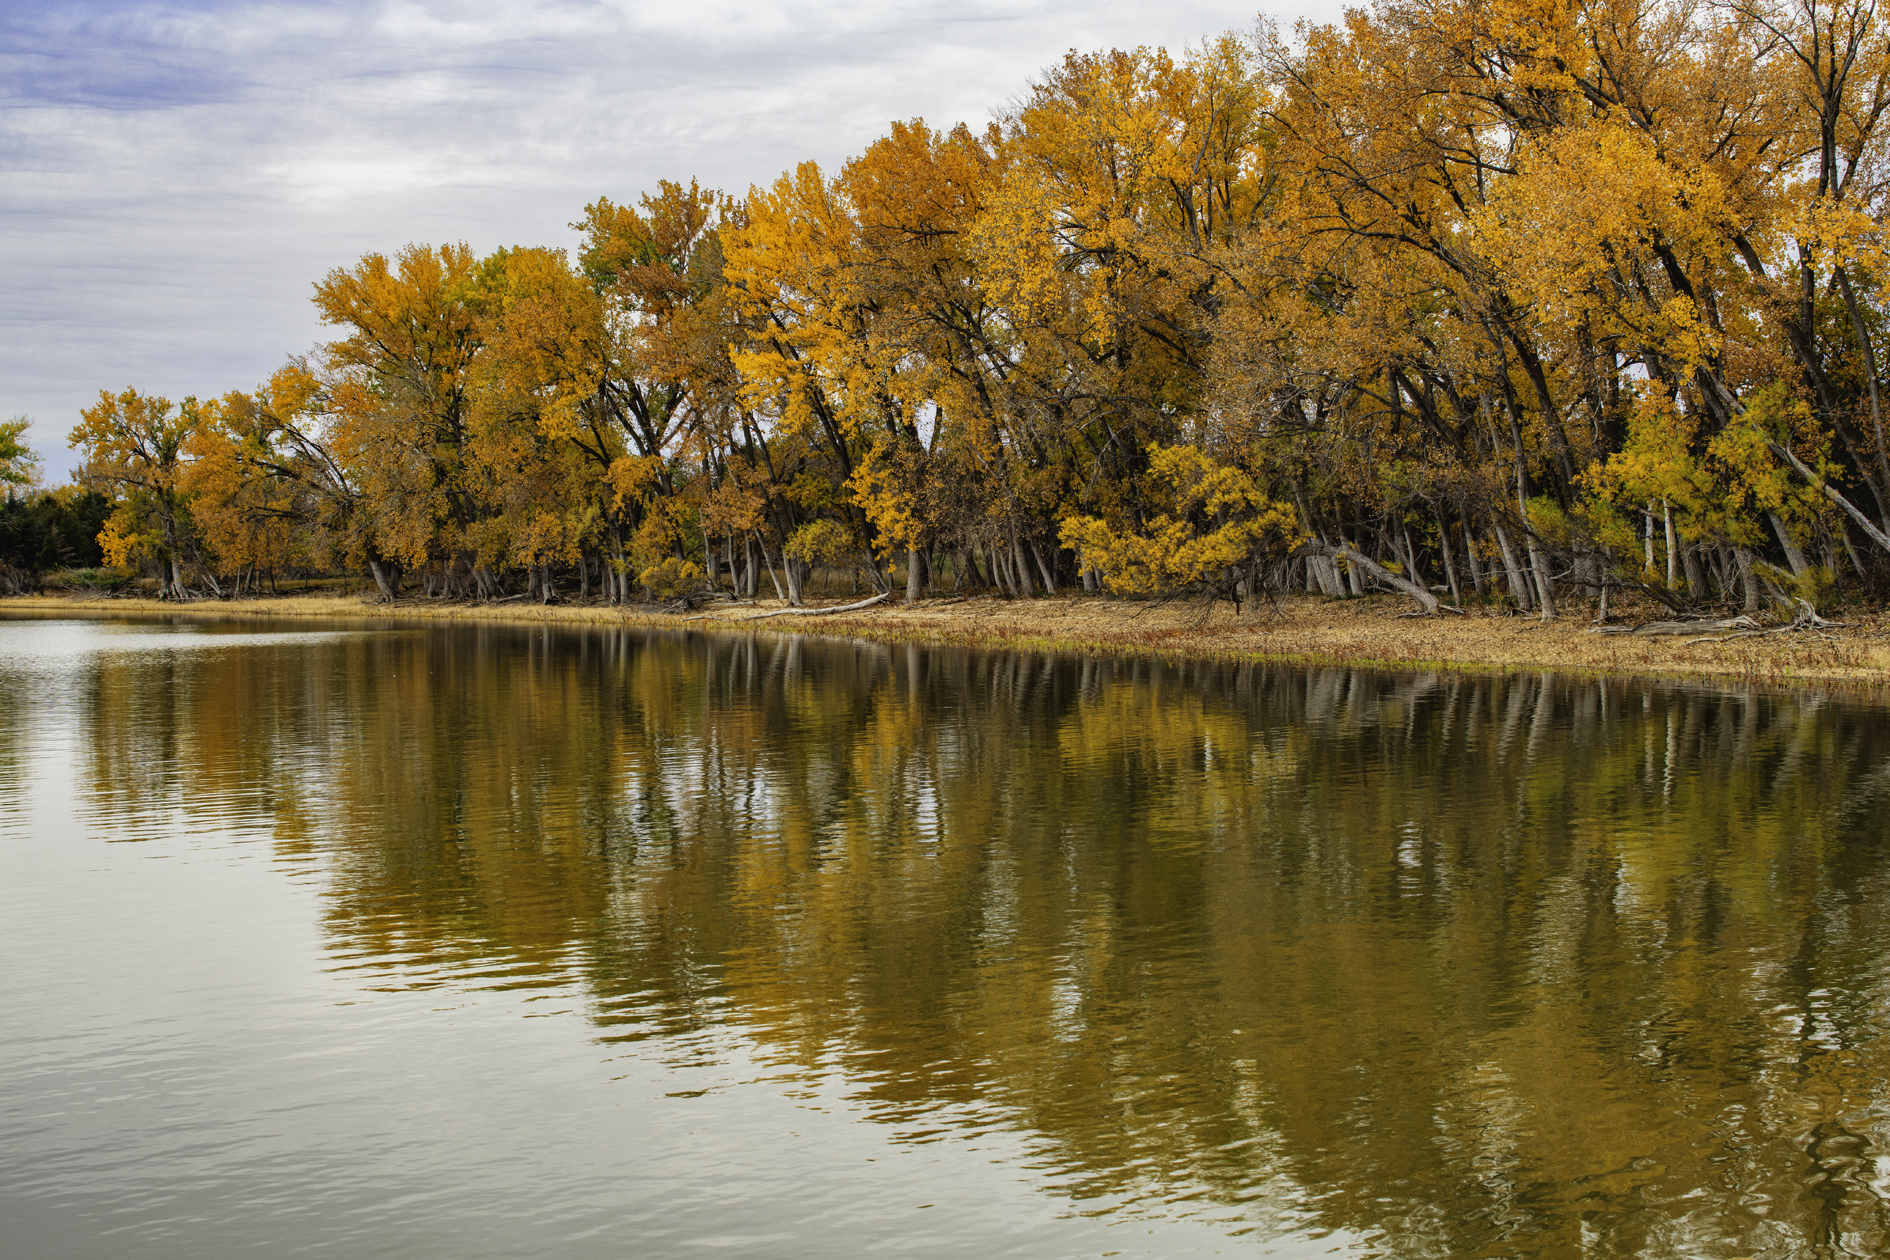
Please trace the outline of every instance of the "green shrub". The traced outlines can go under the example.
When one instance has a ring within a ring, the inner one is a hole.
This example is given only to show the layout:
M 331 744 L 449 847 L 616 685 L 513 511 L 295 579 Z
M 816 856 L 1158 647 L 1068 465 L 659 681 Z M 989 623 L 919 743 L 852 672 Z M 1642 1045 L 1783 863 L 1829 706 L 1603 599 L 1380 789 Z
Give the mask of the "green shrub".
M 119 590 L 133 581 L 133 575 L 119 569 L 101 568 L 73 568 L 56 573 L 48 579 L 48 584 L 73 588 L 112 591 Z

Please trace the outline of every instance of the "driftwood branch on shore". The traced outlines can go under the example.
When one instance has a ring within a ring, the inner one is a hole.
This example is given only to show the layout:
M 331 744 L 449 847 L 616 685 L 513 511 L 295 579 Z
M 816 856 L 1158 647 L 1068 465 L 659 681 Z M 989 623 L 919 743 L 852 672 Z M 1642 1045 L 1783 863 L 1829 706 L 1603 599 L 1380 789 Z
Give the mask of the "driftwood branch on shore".
M 1834 622 L 1821 617 L 1810 603 L 1802 599 L 1794 599 L 1797 608 L 1793 620 L 1785 625 L 1769 628 L 1755 627 L 1720 636 L 1705 636 L 1689 640 L 1681 646 L 1781 634 L 1842 628 L 1848 623 Z
M 1792 621 L 1782 626 L 1766 627 L 1747 614 L 1717 620 L 1707 619 L 1675 620 L 1652 622 L 1634 627 L 1601 627 L 1588 632 L 1594 634 L 1640 636 L 1668 636 L 1695 635 L 1680 646 L 1798 632 L 1843 628 L 1846 623 L 1830 621 L 1819 615 L 1810 603 L 1802 599 L 1795 599 L 1796 610 Z

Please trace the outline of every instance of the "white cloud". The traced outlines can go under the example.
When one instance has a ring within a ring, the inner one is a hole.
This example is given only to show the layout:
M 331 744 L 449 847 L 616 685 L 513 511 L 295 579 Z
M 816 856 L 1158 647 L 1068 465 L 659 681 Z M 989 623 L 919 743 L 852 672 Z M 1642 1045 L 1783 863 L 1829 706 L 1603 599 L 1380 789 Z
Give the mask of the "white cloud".
M 1112 1 L 991 4 L 888 0 L 878 3 L 591 3 L 102 3 L 0 17 L 0 267 L 8 293 L 0 312 L 0 417 L 25 412 L 39 420 L 32 434 L 55 478 L 71 467 L 63 436 L 101 389 L 133 384 L 177 397 L 251 386 L 323 335 L 308 301 L 311 283 L 331 268 L 412 241 L 466 241 L 480 251 L 511 243 L 569 245 L 568 223 L 598 194 L 629 200 L 662 178 L 691 178 L 738 193 L 808 158 L 831 167 L 863 148 L 894 119 L 980 123 L 1068 48 L 1186 44 L 1254 21 L 1246 5 L 1189 0 L 1158 6 Z M 1337 17 L 1337 4 L 1306 1 L 1314 16 Z

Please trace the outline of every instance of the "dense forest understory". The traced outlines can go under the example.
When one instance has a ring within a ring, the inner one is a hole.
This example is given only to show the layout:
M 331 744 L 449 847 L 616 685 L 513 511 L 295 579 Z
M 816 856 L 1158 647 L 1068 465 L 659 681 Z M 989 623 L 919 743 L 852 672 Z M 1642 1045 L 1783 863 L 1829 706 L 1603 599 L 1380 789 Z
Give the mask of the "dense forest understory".
M 0 582 L 23 591 L 48 567 L 95 562 L 152 575 L 168 598 L 252 593 L 274 575 L 352 568 L 390 599 L 649 602 L 774 597 L 799 606 L 816 569 L 847 569 L 887 596 L 1090 591 L 1238 599 L 1396 591 L 1427 612 L 1502 606 L 1550 620 L 1573 607 L 1605 620 L 1624 594 L 1684 617 L 1710 609 L 1796 618 L 1890 597 L 1890 465 L 1880 361 L 1890 249 L 1882 224 L 1890 45 L 1871 4 L 1419 1 L 1355 11 L 1344 26 L 1226 36 L 1175 56 L 1157 49 L 1068 55 L 983 132 L 902 122 L 835 173 L 805 164 L 740 198 L 669 181 L 630 205 L 601 198 L 582 210 L 579 250 L 414 245 L 331 271 L 313 290 L 334 337 L 251 391 L 172 401 L 135 388 L 103 393 L 70 434 L 84 461 L 74 488 L 5 507 Z

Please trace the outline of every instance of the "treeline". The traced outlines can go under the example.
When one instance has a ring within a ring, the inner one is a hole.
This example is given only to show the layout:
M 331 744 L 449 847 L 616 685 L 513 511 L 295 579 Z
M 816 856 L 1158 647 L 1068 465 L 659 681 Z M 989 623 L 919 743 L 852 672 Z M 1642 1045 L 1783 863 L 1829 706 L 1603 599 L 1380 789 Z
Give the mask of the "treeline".
M 23 439 L 31 420 L 21 415 L 0 423 L 0 594 L 23 594 L 36 584 L 38 576 L 46 571 L 99 565 L 102 558 L 97 536 L 114 505 L 103 495 L 71 485 L 47 492 L 38 488 L 41 477 L 41 460 Z
M 70 486 L 51 491 L 9 496 L 0 501 L 0 594 L 25 594 L 35 586 L 39 576 L 50 571 L 98 566 L 103 559 L 97 538 L 114 505 L 103 494 Z
M 85 482 L 118 503 L 99 540 L 109 561 L 156 566 L 169 592 L 239 589 L 272 569 L 346 564 L 371 574 L 384 596 L 672 598 L 710 590 L 799 600 L 815 565 L 859 566 L 881 590 L 990 589 L 1020 597 L 1067 588 L 1242 593 L 1298 588 L 1337 595 L 1388 585 L 1427 603 L 1500 600 L 1550 616 L 1565 599 L 1631 588 L 1673 606 L 1890 594 L 1890 463 L 1876 350 L 1884 325 L 1883 116 L 1890 107 L 1890 50 L 1870 4 L 1440 2 L 1355 12 L 1344 26 L 1224 38 L 1180 56 L 1149 50 L 1068 56 L 984 133 L 901 123 L 834 174 L 806 164 L 740 199 L 670 182 L 630 206 L 601 199 L 583 210 L 579 251 L 414 246 L 329 273 L 314 298 L 336 337 L 253 392 L 173 404 L 135 390 L 104 396 L 73 431 Z

